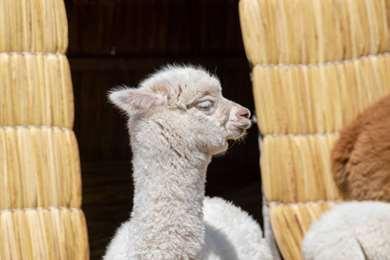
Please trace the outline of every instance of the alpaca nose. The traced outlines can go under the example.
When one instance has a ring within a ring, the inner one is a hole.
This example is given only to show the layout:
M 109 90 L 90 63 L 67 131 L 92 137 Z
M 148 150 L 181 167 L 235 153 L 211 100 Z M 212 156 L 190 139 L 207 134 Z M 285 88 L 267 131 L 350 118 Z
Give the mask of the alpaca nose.
M 236 113 L 237 118 L 243 117 L 249 119 L 251 115 L 250 111 L 246 108 L 239 108 L 239 109 Z

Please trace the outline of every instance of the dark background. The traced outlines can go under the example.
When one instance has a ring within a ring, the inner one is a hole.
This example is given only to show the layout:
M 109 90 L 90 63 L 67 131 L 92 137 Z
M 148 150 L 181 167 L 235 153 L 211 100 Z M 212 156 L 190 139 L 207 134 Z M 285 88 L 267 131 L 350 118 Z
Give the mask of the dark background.
M 236 101 L 253 110 L 253 102 L 250 80 L 250 68 L 243 49 L 238 13 L 238 1 L 229 0 L 67 0 L 66 5 L 69 23 L 69 35 L 70 39 L 68 53 L 72 72 L 76 109 L 75 131 L 79 142 L 83 184 L 83 207 L 88 224 L 91 253 L 91 259 L 100 259 L 108 242 L 121 222 L 128 219 L 132 201 L 131 164 L 131 152 L 128 145 L 128 135 L 125 126 L 125 118 L 107 102 L 106 93 L 112 87 L 123 83 L 134 85 L 155 69 L 167 63 L 190 63 L 203 66 L 218 75 L 222 83 L 225 97 Z M 235 144 L 223 158 L 215 158 L 208 169 L 207 195 L 212 196 L 219 196 L 232 201 L 247 211 L 259 221 L 261 217 L 261 203 L 260 178 L 258 160 L 259 156 L 256 127 L 252 127 L 246 139 L 239 145 Z

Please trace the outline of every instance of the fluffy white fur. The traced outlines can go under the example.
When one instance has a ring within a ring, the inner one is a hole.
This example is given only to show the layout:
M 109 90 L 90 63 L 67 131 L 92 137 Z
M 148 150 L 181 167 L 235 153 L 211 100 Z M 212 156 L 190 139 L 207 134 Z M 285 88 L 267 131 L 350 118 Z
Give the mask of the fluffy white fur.
M 347 202 L 334 206 L 330 211 L 326 213 L 316 222 L 311 226 L 303 241 L 303 254 L 305 260 L 344 260 L 348 259 L 355 260 L 386 260 L 390 259 L 390 203 L 376 202 L 366 201 L 368 202 Z
M 139 88 L 134 89 L 126 88 L 114 91 L 110 95 L 110 100 L 129 115 L 128 127 L 133 155 L 134 201 L 130 219 L 119 228 L 108 248 L 104 260 L 144 259 L 149 260 L 170 259 L 270 259 L 270 253 L 263 240 L 260 228 L 248 215 L 232 205 L 220 199 L 205 199 L 205 184 L 207 167 L 213 155 L 224 152 L 228 148 L 227 140 L 240 138 L 250 125 L 249 111 L 241 106 L 223 97 L 218 79 L 202 69 L 190 67 L 169 67 L 152 75 L 140 84 Z
M 269 248 L 262 236 L 262 231 L 256 221 L 245 212 L 232 204 L 220 198 L 209 198 L 205 197 L 203 211 L 204 215 L 205 235 L 200 259 L 215 260 L 269 260 L 273 259 Z M 130 240 L 131 229 L 132 227 L 129 220 L 121 225 L 116 234 L 111 242 L 106 254 L 105 259 L 138 259 L 135 257 L 130 257 L 134 249 L 131 245 Z
M 202 259 L 215 260 L 242 260 L 246 259 L 251 260 L 272 260 L 271 252 L 266 242 L 263 238 L 261 229 L 255 220 L 239 208 L 228 202 L 220 198 L 206 198 L 204 202 L 204 206 L 205 236 L 205 246 L 202 253 Z

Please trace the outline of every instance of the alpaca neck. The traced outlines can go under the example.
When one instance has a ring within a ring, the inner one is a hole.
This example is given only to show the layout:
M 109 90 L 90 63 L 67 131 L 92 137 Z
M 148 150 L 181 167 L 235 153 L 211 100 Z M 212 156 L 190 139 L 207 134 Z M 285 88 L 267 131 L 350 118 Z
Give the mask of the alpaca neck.
M 196 259 L 201 250 L 204 236 L 203 211 L 203 202 L 205 194 L 205 176 L 210 157 L 205 154 L 187 149 L 184 145 L 180 147 L 176 144 L 174 148 L 170 144 L 154 142 L 152 146 L 144 142 L 137 142 L 132 144 L 133 150 L 133 171 L 135 189 L 132 215 L 131 220 L 136 230 L 136 234 L 132 234 L 136 240 L 134 244 L 136 253 L 142 259 Z

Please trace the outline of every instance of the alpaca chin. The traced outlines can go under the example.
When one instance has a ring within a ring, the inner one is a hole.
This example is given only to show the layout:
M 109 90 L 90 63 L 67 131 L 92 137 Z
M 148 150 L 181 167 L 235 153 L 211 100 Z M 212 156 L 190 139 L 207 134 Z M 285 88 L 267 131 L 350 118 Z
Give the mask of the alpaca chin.
M 227 142 L 226 142 L 224 147 L 220 149 L 213 152 L 212 155 L 214 158 L 217 157 L 223 157 L 226 153 L 229 147 L 229 143 Z

